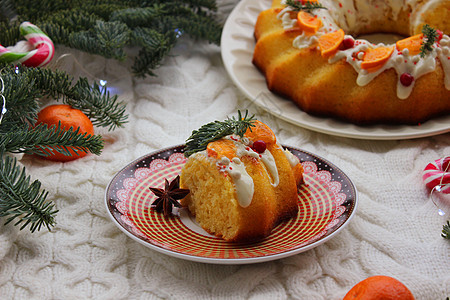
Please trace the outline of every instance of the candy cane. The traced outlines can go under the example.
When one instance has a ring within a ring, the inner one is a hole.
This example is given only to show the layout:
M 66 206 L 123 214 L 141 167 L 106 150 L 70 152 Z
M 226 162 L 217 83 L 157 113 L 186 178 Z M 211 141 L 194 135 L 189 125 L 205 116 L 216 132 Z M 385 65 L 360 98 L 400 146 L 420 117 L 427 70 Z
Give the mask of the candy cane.
M 36 26 L 28 22 L 23 22 L 20 26 L 20 32 L 25 38 L 35 49 L 28 52 L 15 52 L 11 51 L 0 45 L 0 60 L 9 63 L 21 63 L 26 66 L 31 67 L 40 67 L 45 65 L 50 62 L 53 57 L 55 50 L 53 42 L 49 38 L 45 33 Z
M 450 193 L 450 157 L 446 157 L 434 161 L 434 162 L 428 164 L 425 168 L 423 172 L 423 180 L 426 186 L 431 189 L 438 185 L 443 185 L 440 192 L 446 193 Z

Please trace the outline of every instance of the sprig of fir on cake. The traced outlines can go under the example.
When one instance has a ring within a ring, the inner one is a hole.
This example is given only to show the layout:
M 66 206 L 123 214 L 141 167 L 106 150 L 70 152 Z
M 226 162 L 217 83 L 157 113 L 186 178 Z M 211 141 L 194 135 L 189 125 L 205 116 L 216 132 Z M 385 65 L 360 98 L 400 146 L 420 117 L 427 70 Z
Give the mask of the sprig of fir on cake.
M 287 6 L 291 7 L 294 11 L 305 11 L 311 14 L 314 9 L 328 9 L 322 5 L 317 1 L 319 0 L 286 0 L 285 2 Z
M 99 156 L 103 147 L 103 141 L 100 135 L 91 135 L 81 134 L 78 129 L 58 126 L 36 125 L 43 99 L 49 98 L 76 109 L 87 116 L 92 124 L 112 130 L 123 125 L 126 121 L 125 104 L 118 101 L 117 95 L 110 95 L 105 88 L 96 83 L 90 84 L 86 78 L 81 78 L 76 81 L 64 72 L 40 68 L 29 68 L 21 65 L 15 66 L 0 62 L 1 93 L 0 98 L 0 217 L 4 217 L 6 224 L 11 222 L 15 225 L 21 225 L 20 230 L 28 226 L 32 233 L 44 226 L 50 230 L 55 224 L 55 217 L 57 210 L 52 202 L 47 200 L 48 192 L 41 188 L 41 184 L 39 180 L 32 181 L 26 173 L 25 167 L 20 167 L 16 156 L 12 155 L 21 153 L 45 157 L 60 153 L 70 156 L 72 149 L 78 149 L 76 153 L 84 153 L 89 152 Z
M 24 21 L 28 21 L 38 26 L 52 39 L 55 44 L 63 45 L 90 53 L 119 60 L 126 60 L 128 48 L 133 47 L 139 49 L 139 53 L 133 57 L 134 63 L 132 70 L 138 76 L 155 75 L 153 71 L 161 65 L 162 61 L 176 44 L 178 39 L 181 35 L 186 34 L 195 39 L 208 41 L 219 46 L 222 26 L 216 19 L 217 6 L 214 0 L 125 1 L 113 0 L 105 2 L 92 0 L 80 1 L 62 1 L 46 0 L 42 1 L 24 0 L 0 0 L 1 11 L 0 16 L 0 44 L 7 46 L 16 44 L 20 39 L 19 24 Z

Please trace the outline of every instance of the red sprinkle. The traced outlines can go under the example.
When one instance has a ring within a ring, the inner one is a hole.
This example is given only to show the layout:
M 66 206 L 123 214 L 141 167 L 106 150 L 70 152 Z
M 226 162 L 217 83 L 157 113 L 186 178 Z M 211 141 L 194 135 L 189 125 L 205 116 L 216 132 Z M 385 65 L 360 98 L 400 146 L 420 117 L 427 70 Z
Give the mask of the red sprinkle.
M 341 7 L 343 7 L 342 3 L 339 3 L 339 7 L 343 8 Z
M 436 31 L 438 35 L 438 38 L 437 38 L 439 42 L 441 40 L 443 36 L 443 32 L 440 30 L 436 30 Z

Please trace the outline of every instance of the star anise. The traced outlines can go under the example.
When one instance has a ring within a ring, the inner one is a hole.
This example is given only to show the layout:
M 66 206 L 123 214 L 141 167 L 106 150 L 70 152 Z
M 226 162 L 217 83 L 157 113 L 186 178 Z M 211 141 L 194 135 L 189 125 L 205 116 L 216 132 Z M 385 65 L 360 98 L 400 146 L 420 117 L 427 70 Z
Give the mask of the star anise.
M 177 207 L 182 207 L 178 200 L 182 199 L 191 192 L 187 189 L 183 189 L 179 188 L 180 176 L 177 176 L 174 180 L 169 183 L 167 179 L 165 179 L 165 189 L 155 188 L 149 188 L 158 198 L 152 203 L 152 207 L 153 207 L 159 212 L 163 212 L 165 217 L 169 217 L 172 212 L 173 205 Z

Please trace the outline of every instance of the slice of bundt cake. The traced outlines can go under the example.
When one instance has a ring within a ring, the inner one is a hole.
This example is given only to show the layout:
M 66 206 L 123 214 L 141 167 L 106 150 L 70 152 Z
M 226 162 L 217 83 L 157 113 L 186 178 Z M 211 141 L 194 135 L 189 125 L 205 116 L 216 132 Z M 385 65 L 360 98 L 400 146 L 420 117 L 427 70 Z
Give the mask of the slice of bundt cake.
M 223 122 L 214 122 L 206 125 L 194 132 L 188 141 L 185 154 L 189 157 L 181 173 L 181 187 L 190 190 L 190 194 L 180 202 L 187 207 L 198 223 L 208 232 L 231 242 L 247 242 L 261 239 L 269 235 L 273 228 L 283 220 L 295 216 L 298 211 L 298 202 L 297 185 L 301 183 L 303 170 L 299 160 L 289 152 L 281 147 L 271 129 L 264 124 L 246 116 L 244 118 L 230 119 Z M 201 143 L 205 147 L 196 147 Z M 197 139 L 201 137 L 205 139 L 201 141 Z M 192 146 L 194 140 L 196 145 Z

